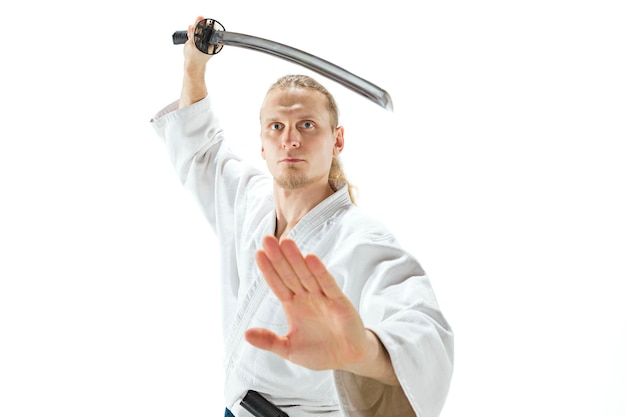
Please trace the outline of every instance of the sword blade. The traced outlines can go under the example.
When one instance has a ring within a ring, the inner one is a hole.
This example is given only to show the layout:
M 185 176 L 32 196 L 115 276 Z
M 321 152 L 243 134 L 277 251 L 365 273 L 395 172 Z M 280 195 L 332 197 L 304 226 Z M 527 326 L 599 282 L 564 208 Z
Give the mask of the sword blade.
M 234 32 L 222 31 L 214 31 L 209 42 L 216 46 L 221 44 L 249 49 L 272 55 L 302 66 L 333 80 L 379 105 L 389 111 L 393 111 L 393 105 L 392 100 L 388 92 L 374 84 L 328 61 L 296 48 L 273 41 L 249 35 Z

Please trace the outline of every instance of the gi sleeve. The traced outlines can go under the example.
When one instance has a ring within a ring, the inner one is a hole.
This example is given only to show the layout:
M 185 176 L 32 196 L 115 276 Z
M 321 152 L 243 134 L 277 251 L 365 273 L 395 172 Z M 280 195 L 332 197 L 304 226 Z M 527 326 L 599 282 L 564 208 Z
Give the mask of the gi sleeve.
M 359 244 L 353 251 L 350 274 L 352 283 L 345 290 L 357 307 L 366 326 L 376 334 L 388 352 L 400 386 L 389 386 L 378 381 L 342 371 L 335 371 L 334 376 L 337 392 L 346 415 L 352 417 L 439 417 L 448 393 L 453 369 L 453 332 L 441 312 L 428 278 L 415 258 L 402 249 L 391 236 L 383 236 L 364 244 Z

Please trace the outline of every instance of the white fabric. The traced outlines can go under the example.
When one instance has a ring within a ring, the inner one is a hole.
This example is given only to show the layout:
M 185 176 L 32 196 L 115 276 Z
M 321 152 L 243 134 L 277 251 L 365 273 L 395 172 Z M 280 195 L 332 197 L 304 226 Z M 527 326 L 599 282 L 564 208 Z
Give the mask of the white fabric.
M 207 99 L 178 110 L 176 102 L 160 111 L 152 121 L 155 131 L 163 139 L 180 180 L 196 197 L 203 212 L 217 235 L 221 247 L 220 272 L 225 348 L 225 405 L 238 417 L 251 416 L 238 404 L 249 388 L 259 391 L 293 417 L 327 416 L 376 417 L 434 417 L 439 415 L 447 396 L 453 368 L 453 334 L 439 308 L 429 280 L 416 259 L 404 250 L 381 223 L 367 216 L 350 202 L 345 184 L 338 184 L 339 189 L 305 216 L 289 234 L 303 253 L 314 253 L 321 259 L 360 313 L 366 326 L 376 333 L 388 351 L 402 387 L 392 387 L 342 371 L 313 371 L 284 360 L 275 355 L 250 346 L 242 336 L 249 327 L 264 327 L 282 335 L 288 330 L 281 304 L 267 286 L 254 260 L 254 254 L 261 246 L 261 238 L 275 231 L 275 211 L 272 189 L 274 180 L 265 173 L 241 161 L 226 145 L 217 119 Z

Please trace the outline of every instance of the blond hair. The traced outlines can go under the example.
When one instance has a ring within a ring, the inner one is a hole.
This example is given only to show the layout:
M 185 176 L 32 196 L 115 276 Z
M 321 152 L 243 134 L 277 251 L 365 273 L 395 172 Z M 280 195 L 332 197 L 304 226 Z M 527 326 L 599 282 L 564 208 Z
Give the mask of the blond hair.
M 337 129 L 339 122 L 339 112 L 337 104 L 331 93 L 321 84 L 310 76 L 298 74 L 289 74 L 280 78 L 269 87 L 268 92 L 278 88 L 308 88 L 322 93 L 327 98 L 327 107 L 330 117 L 331 128 L 333 132 Z M 351 201 L 355 204 L 354 191 L 354 187 L 347 179 L 343 170 L 341 163 L 337 157 L 334 157 L 331 164 L 329 175 L 329 181 L 334 189 L 334 182 L 337 181 L 345 182 L 346 184 Z

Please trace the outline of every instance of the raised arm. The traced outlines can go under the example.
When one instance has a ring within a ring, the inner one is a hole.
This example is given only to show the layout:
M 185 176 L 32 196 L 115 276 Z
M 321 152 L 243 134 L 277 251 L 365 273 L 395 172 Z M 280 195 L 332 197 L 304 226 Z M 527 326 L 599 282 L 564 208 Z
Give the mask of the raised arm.
M 204 18 L 199 15 L 193 25 L 188 26 L 188 40 L 184 46 L 184 72 L 182 88 L 179 104 L 179 108 L 183 108 L 201 100 L 208 95 L 205 79 L 206 67 L 207 62 L 213 55 L 206 54 L 198 50 L 193 42 L 195 25 Z

